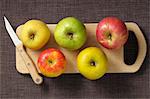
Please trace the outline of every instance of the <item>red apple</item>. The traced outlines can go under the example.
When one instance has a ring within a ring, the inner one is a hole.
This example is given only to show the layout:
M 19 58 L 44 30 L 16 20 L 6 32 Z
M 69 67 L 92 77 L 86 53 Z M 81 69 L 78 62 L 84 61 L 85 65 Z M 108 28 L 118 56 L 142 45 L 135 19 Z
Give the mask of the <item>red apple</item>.
M 61 51 L 57 49 L 51 48 L 44 50 L 40 55 L 38 59 L 38 63 L 37 63 L 40 70 L 43 75 L 47 77 L 56 77 L 62 74 L 64 71 L 66 63 L 66 61 L 65 57 Z
M 102 21 L 101 20 L 97 26 L 96 33 L 97 40 L 100 44 L 106 48 L 111 49 L 118 49 L 123 46 L 126 42 L 128 38 L 128 31 L 126 26 L 123 21 L 115 17 L 108 17 L 104 18 Z

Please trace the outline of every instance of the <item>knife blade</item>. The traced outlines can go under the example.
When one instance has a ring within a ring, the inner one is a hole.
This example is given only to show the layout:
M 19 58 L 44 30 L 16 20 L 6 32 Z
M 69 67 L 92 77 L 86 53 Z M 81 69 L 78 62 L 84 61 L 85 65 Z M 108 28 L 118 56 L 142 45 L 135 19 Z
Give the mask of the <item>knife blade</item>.
M 18 37 L 12 27 L 10 23 L 6 17 L 4 15 L 4 21 L 6 29 L 9 35 L 17 49 L 20 55 L 21 55 L 24 62 L 33 80 L 36 84 L 41 84 L 43 81 L 42 77 L 38 74 L 37 69 L 36 69 L 34 64 L 30 57 L 29 56 L 26 52 L 24 48 L 23 49 L 23 45 L 22 41 L 20 41 Z
M 17 36 L 12 27 L 5 16 L 4 17 L 5 25 L 6 29 L 12 40 L 15 45 L 16 46 L 20 44 L 22 44 L 22 43 Z

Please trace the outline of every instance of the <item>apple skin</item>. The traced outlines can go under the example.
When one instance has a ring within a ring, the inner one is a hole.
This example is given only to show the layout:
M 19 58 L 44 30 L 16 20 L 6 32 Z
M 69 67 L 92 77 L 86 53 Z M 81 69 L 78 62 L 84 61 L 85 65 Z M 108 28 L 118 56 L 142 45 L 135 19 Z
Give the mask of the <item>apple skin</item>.
M 20 38 L 24 45 L 25 46 L 28 48 L 32 49 L 33 50 L 38 50 L 42 48 L 48 41 L 50 37 L 50 31 L 46 24 L 43 22 L 39 20 L 30 20 L 26 22 L 23 26 L 22 31 L 20 37 Z
M 128 34 L 129 36 L 127 28 L 123 21 L 115 17 L 107 17 L 105 18 L 101 21 L 99 23 L 97 26 L 96 33 L 97 41 L 104 47 L 108 49 L 118 49 L 122 47 L 126 42 L 128 38 Z
M 77 57 L 77 66 L 80 73 L 86 78 L 90 80 L 95 80 L 100 78 L 106 73 L 107 69 L 107 58 L 103 52 L 99 48 L 95 47 L 90 47 L 86 48 L 79 53 Z
M 86 41 L 87 36 L 86 35 L 86 30 L 84 24 L 80 22 L 77 18 L 71 17 L 67 17 L 65 18 L 60 21 L 59 22 L 56 27 L 54 34 L 55 39 L 58 45 L 60 45 L 60 46 L 70 50 L 76 50 L 80 48 Z
M 39 56 L 37 64 L 42 74 L 47 77 L 57 77 L 61 75 L 64 71 L 66 66 L 66 60 L 64 55 L 60 50 L 52 48 L 48 48 L 50 49 L 47 49 L 40 53 L 40 56 Z

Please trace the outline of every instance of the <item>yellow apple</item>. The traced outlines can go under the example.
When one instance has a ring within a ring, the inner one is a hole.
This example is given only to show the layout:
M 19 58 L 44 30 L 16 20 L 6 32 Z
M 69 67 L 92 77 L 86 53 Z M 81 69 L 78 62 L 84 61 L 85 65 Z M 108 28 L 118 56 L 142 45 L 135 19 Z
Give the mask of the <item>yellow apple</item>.
M 96 47 L 89 47 L 81 51 L 77 57 L 77 66 L 80 73 L 85 77 L 90 80 L 94 80 L 98 79 L 104 75 L 106 73 L 107 69 L 107 59 L 105 55 L 102 50 Z
M 22 31 L 20 37 L 20 38 L 24 45 L 25 46 L 28 48 L 32 49 L 33 50 L 37 50 L 43 47 L 48 41 L 50 37 L 50 31 L 46 24 L 43 22 L 39 20 L 30 20 L 26 22 L 23 26 Z

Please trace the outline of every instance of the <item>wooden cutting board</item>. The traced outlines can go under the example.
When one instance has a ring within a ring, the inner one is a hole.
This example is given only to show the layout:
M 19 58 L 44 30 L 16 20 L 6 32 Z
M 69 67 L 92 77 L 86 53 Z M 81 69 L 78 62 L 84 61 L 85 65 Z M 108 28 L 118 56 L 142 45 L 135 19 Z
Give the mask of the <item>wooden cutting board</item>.
M 78 70 L 76 64 L 76 58 L 79 52 L 83 49 L 87 47 L 98 47 L 102 49 L 106 55 L 108 59 L 108 69 L 107 73 L 133 73 L 139 70 L 143 62 L 146 55 L 147 48 L 145 39 L 139 27 L 136 23 L 131 22 L 127 22 L 125 23 L 128 29 L 129 30 L 134 32 L 136 37 L 138 41 L 138 55 L 136 60 L 134 64 L 129 66 L 124 63 L 124 54 L 123 47 L 117 50 L 109 50 L 101 46 L 96 40 L 96 27 L 98 23 L 85 23 L 87 34 L 87 38 L 88 38 L 84 46 L 78 50 L 74 51 L 70 51 L 59 46 L 56 43 L 53 35 L 56 24 L 47 24 L 51 32 L 51 36 L 49 41 L 41 50 L 35 51 L 32 50 L 25 47 L 26 51 L 35 64 L 38 71 L 40 73 L 39 69 L 37 65 L 37 60 L 40 53 L 42 51 L 45 49 L 50 48 L 57 48 L 61 50 L 64 54 L 67 60 L 67 64 L 66 69 L 64 73 L 78 73 Z M 17 50 L 16 48 L 16 68 L 18 72 L 23 74 L 27 74 L 29 73 L 26 67 Z M 17 29 L 16 31 L 17 35 L 20 35 L 22 29 L 22 25 L 20 25 Z

